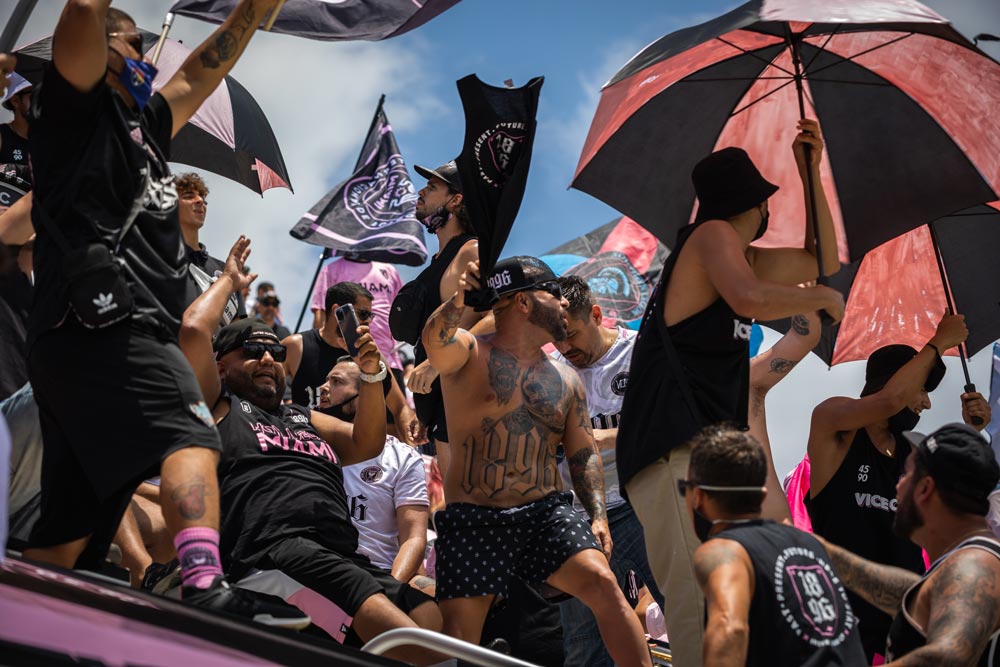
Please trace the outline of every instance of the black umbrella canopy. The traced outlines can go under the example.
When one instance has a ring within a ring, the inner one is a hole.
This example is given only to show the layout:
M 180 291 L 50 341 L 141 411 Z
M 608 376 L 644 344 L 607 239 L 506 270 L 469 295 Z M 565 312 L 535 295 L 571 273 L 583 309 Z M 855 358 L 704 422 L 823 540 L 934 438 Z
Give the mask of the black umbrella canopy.
M 172 142 L 170 160 L 214 173 L 239 183 L 260 194 L 272 187 L 291 187 L 289 176 L 276 138 L 265 115 L 250 93 L 232 76 L 226 76 L 223 84 L 208 98 L 191 119 L 178 133 Z M 17 72 L 36 85 L 40 82 L 46 65 L 51 59 L 51 37 L 47 37 L 17 49 Z M 153 84 L 157 89 L 173 74 L 191 51 L 174 40 L 166 40 L 158 64 L 161 70 Z M 139 28 L 145 54 L 150 54 L 158 39 L 158 35 Z
M 938 15 L 913 0 L 872 0 L 831 3 L 754 0 L 712 21 L 667 35 L 642 51 L 606 84 L 572 186 L 603 200 L 644 225 L 671 246 L 678 230 L 691 220 L 695 194 L 689 177 L 694 164 L 708 153 L 727 145 L 745 146 L 766 177 L 784 187 L 778 197 L 801 198 L 802 188 L 788 149 L 800 111 L 796 83 L 803 83 L 805 114 L 820 120 L 827 147 L 822 177 L 841 231 L 841 258 L 857 259 L 869 250 L 914 227 L 996 197 L 1000 179 L 1000 65 L 981 52 Z M 783 229 L 782 206 L 771 219 L 776 231 L 763 238 L 766 245 L 799 245 L 804 215 L 790 216 L 793 229 Z
M 830 285 L 847 296 L 846 316 L 839 324 L 826 328 L 814 352 L 828 364 L 865 359 L 876 349 L 888 344 L 905 343 L 919 349 L 933 334 L 938 320 L 946 307 L 945 289 L 935 257 L 933 241 L 928 227 L 920 227 L 866 254 L 864 258 L 846 265 L 831 278 Z M 1000 337 L 1000 263 L 996 259 L 996 248 L 1000 247 L 1000 202 L 975 206 L 931 223 L 951 290 L 956 312 L 965 315 L 969 333 L 965 346 L 972 356 Z M 788 332 L 789 319 L 761 323 L 780 332 Z

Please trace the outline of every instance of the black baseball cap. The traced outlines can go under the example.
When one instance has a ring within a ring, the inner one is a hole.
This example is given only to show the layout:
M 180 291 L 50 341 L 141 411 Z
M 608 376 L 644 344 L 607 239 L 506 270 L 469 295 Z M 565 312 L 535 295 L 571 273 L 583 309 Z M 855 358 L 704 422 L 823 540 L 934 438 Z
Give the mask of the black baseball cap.
M 745 150 L 737 147 L 727 147 L 713 153 L 701 160 L 692 170 L 692 179 L 699 205 L 696 220 L 726 219 L 758 206 L 772 196 L 779 188 L 765 179 L 754 164 Z
M 861 393 L 862 397 L 876 393 L 884 387 L 896 372 L 917 355 L 917 350 L 907 345 L 895 344 L 885 346 L 875 351 L 869 356 L 866 367 L 866 381 Z M 928 375 L 923 388 L 928 392 L 932 392 L 939 385 L 945 374 L 946 368 L 939 356 Z
M 910 430 L 903 434 L 913 446 L 923 465 L 938 486 L 971 501 L 970 508 L 977 514 L 984 516 L 989 512 L 989 495 L 995 490 L 1000 479 L 1000 466 L 991 447 L 977 430 L 963 423 L 951 423 L 940 428 L 927 436 Z
M 498 296 L 532 288 L 539 284 L 554 281 L 557 277 L 549 266 L 540 259 L 529 256 L 515 256 L 498 261 L 491 275 L 487 278 L 485 286 L 495 290 Z
M 253 318 L 243 318 L 232 322 L 219 330 L 213 341 L 213 349 L 218 359 L 229 352 L 241 348 L 244 342 L 252 338 L 257 339 L 266 339 L 272 342 L 281 344 L 278 337 L 271 328 L 264 321 Z
M 463 192 L 456 162 L 453 160 L 445 164 L 440 166 L 433 170 L 419 165 L 414 165 L 415 171 L 426 179 L 436 178 L 445 182 L 451 190 L 459 193 Z

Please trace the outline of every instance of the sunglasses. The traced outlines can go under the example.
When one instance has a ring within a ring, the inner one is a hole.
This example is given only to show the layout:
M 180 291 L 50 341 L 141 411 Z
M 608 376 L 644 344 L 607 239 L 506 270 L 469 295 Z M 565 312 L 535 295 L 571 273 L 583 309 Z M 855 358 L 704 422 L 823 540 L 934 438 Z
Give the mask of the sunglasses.
M 698 488 L 699 485 L 694 481 L 685 479 L 678 479 L 677 482 L 677 487 L 678 491 L 682 497 L 686 497 L 686 492 L 690 489 Z
M 137 32 L 112 32 L 107 34 L 108 37 L 119 37 L 133 48 L 138 54 L 143 55 L 143 43 L 141 34 Z
M 269 354 L 275 362 L 280 363 L 285 361 L 287 352 L 286 346 L 274 343 L 267 343 L 251 341 L 245 341 L 242 346 L 244 359 L 254 359 L 261 360 L 265 353 Z
M 562 295 L 561 288 L 558 282 L 553 280 L 554 281 L 547 281 L 536 284 L 527 289 L 543 291 L 551 295 L 557 299 L 561 299 Z
M 265 299 L 260 301 L 260 304 L 265 307 L 277 307 L 280 303 L 280 301 L 273 299 Z
M 374 315 L 373 311 L 369 310 L 356 310 L 355 312 L 360 322 L 366 322 L 372 319 Z

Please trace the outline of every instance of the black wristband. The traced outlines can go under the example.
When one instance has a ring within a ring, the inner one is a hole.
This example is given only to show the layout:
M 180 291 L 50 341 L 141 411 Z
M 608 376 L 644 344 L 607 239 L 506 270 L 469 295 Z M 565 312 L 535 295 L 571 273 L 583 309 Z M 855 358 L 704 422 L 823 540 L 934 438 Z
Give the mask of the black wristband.
M 938 357 L 939 358 L 941 358 L 941 352 L 939 348 L 930 341 L 926 343 L 926 346 L 930 347 L 934 350 Z

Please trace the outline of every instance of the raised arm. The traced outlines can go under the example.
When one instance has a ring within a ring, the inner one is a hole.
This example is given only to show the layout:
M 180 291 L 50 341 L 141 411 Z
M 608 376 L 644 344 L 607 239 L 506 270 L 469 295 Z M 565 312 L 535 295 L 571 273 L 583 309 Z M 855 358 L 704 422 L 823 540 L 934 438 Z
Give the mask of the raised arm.
M 440 292 L 443 301 L 458 290 L 460 282 L 470 262 L 475 262 L 478 268 L 478 240 L 470 239 L 461 248 L 443 274 L 440 284 Z M 493 333 L 495 328 L 492 322 L 492 311 L 478 312 L 472 309 L 466 309 L 463 313 L 459 323 L 460 327 L 477 335 Z M 480 322 L 488 318 L 490 323 L 479 327 Z
M 694 570 L 705 597 L 707 618 L 703 642 L 703 664 L 715 667 L 742 667 L 746 662 L 749 640 L 749 610 L 754 591 L 754 580 L 752 566 L 744 549 L 732 540 L 713 539 L 704 543 L 696 550 L 693 561 Z
M 386 409 L 381 380 L 370 382 L 361 379 L 357 407 L 353 423 L 349 423 L 315 410 L 311 411 L 310 421 L 319 434 L 332 446 L 345 466 L 379 456 L 384 448 L 386 439 Z M 384 366 L 381 362 L 381 356 L 367 326 L 361 326 L 357 329 L 360 335 L 357 341 L 358 355 L 355 360 L 364 375 L 377 375 Z
M 179 334 L 179 344 L 197 378 L 204 398 L 210 409 L 217 403 L 221 392 L 221 382 L 215 355 L 212 346 L 212 339 L 232 292 L 245 288 L 256 279 L 257 274 L 243 274 L 243 266 L 250 253 L 250 239 L 241 235 L 231 249 L 221 276 L 187 308 L 184 314 Z
M 867 560 L 815 534 L 816 539 L 824 546 L 838 575 L 846 586 L 865 600 L 889 615 L 894 616 L 900 608 L 903 596 L 908 589 L 920 579 L 920 575 L 905 569 L 877 563 Z
M 824 275 L 833 275 L 840 268 L 835 230 L 827 199 L 820 175 L 820 166 L 824 146 L 819 126 L 815 120 L 805 119 L 798 122 L 799 133 L 793 143 L 793 151 L 803 187 L 806 221 L 803 247 L 799 249 L 793 248 L 777 248 L 773 249 L 751 248 L 754 258 L 754 269 L 756 274 L 763 279 L 787 285 L 793 285 L 816 279 L 818 275 L 818 264 L 807 174 L 811 172 L 823 260 Z M 810 153 L 810 160 L 807 166 L 805 155 L 807 145 Z
M 222 81 L 238 60 L 263 19 L 273 11 L 279 0 L 242 0 L 230 15 L 208 39 L 192 51 L 180 68 L 163 87 L 160 92 L 169 104 L 173 119 L 173 136 L 178 132 Z
M 107 67 L 107 53 L 106 16 L 111 0 L 69 0 L 65 6 L 55 29 L 52 40 L 52 61 L 61 76 L 78 91 L 85 92 L 92 90 L 105 75 Z
M 723 220 L 709 220 L 693 232 L 688 242 L 694 250 L 698 261 L 706 272 L 711 283 L 728 304 L 741 316 L 762 320 L 772 320 L 818 310 L 825 310 L 837 321 L 843 316 L 844 304 L 843 296 L 837 291 L 825 286 L 801 288 L 794 284 L 782 284 L 759 277 L 747 261 L 742 240 L 733 226 Z
M 584 388 L 578 376 L 560 364 L 555 364 L 568 387 L 569 401 L 563 444 L 576 495 L 590 517 L 592 530 L 606 556 L 610 558 L 613 546 L 606 513 L 603 464 L 600 454 L 595 444 Z
M 422 334 L 422 343 L 427 354 L 429 364 L 441 375 L 448 375 L 457 372 L 463 368 L 478 348 L 477 339 L 469 332 L 459 327 L 467 309 L 464 303 L 465 290 L 479 289 L 479 273 L 478 262 L 468 262 L 466 270 L 459 279 L 455 294 L 434 312 L 425 324 Z
M 949 558 L 925 584 L 929 610 L 925 645 L 890 663 L 887 667 L 961 667 L 976 665 L 1000 619 L 1000 586 L 996 564 L 996 556 L 979 549 L 969 549 Z
M 765 393 L 780 381 L 813 349 L 819 341 L 822 331 L 818 314 L 814 312 L 792 316 L 790 329 L 774 346 L 753 358 L 750 365 L 750 379 L 751 393 L 757 392 Z

